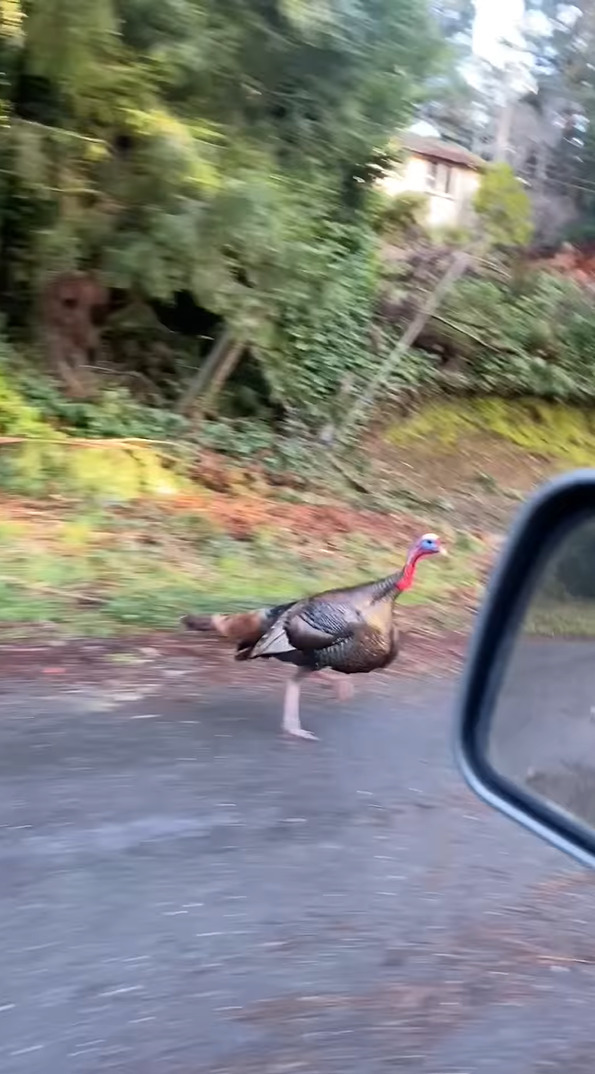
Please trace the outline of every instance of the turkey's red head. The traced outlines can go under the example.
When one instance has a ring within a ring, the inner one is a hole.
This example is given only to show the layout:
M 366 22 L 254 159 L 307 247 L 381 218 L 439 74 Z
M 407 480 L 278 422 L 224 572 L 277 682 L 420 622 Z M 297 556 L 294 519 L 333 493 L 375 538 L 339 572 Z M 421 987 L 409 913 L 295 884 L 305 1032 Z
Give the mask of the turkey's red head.
M 411 547 L 408 554 L 405 565 L 397 583 L 397 589 L 402 592 L 407 589 L 412 585 L 414 578 L 416 566 L 420 559 L 437 554 L 447 554 L 438 536 L 432 533 L 428 533 L 421 536 Z

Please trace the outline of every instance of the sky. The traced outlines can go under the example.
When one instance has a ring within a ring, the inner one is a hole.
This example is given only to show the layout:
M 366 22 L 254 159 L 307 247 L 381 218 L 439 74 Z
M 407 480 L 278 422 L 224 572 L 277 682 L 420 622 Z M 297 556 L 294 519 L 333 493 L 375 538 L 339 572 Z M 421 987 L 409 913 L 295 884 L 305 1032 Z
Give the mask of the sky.
M 476 10 L 473 39 L 474 52 L 479 56 L 498 66 L 504 65 L 506 51 L 501 44 L 502 37 L 514 41 L 515 33 L 523 16 L 524 10 L 523 0 L 475 0 Z
M 473 33 L 473 50 L 476 56 L 486 60 L 497 67 L 503 67 L 511 61 L 511 51 L 502 44 L 502 40 L 522 44 L 519 29 L 524 13 L 524 0 L 475 0 L 476 14 Z M 517 59 L 519 70 L 515 77 L 519 88 L 527 88 L 531 83 L 529 74 L 523 70 L 525 56 L 521 49 Z M 439 130 L 422 120 L 411 128 L 420 134 L 439 136 Z M 478 77 L 471 64 L 466 71 L 466 77 L 472 82 Z

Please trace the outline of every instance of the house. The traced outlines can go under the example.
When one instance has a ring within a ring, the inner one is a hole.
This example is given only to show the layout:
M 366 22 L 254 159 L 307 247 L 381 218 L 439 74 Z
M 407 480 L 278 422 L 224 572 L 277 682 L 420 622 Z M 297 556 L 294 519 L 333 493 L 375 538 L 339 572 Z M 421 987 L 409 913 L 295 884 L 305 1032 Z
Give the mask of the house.
M 465 226 L 471 222 L 473 214 L 473 199 L 479 185 L 482 170 L 486 162 L 465 148 L 436 137 L 407 132 L 399 137 L 399 147 L 405 159 L 395 166 L 380 182 L 381 188 L 390 196 L 406 193 L 418 193 L 427 195 L 428 203 L 426 221 L 427 227 L 450 227 Z

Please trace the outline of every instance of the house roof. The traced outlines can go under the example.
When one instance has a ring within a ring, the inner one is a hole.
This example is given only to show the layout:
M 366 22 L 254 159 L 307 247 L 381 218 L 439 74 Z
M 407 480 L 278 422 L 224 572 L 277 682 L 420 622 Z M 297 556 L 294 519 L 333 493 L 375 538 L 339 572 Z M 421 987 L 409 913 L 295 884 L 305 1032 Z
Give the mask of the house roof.
M 485 162 L 482 158 L 463 147 L 454 143 L 446 142 L 438 138 L 423 136 L 408 132 L 399 136 L 399 143 L 405 150 L 430 159 L 455 164 L 477 170 L 485 168 Z

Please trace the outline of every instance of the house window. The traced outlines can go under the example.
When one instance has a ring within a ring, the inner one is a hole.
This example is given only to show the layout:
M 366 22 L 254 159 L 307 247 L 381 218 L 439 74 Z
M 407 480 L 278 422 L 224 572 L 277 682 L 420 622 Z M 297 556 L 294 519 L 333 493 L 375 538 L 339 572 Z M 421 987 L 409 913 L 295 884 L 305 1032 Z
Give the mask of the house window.
M 444 163 L 438 163 L 434 161 L 428 161 L 426 186 L 427 192 L 450 195 L 452 191 L 453 169 L 448 165 Z
M 437 188 L 438 164 L 433 161 L 429 161 L 427 169 L 427 179 L 426 183 L 428 192 L 435 192 Z

